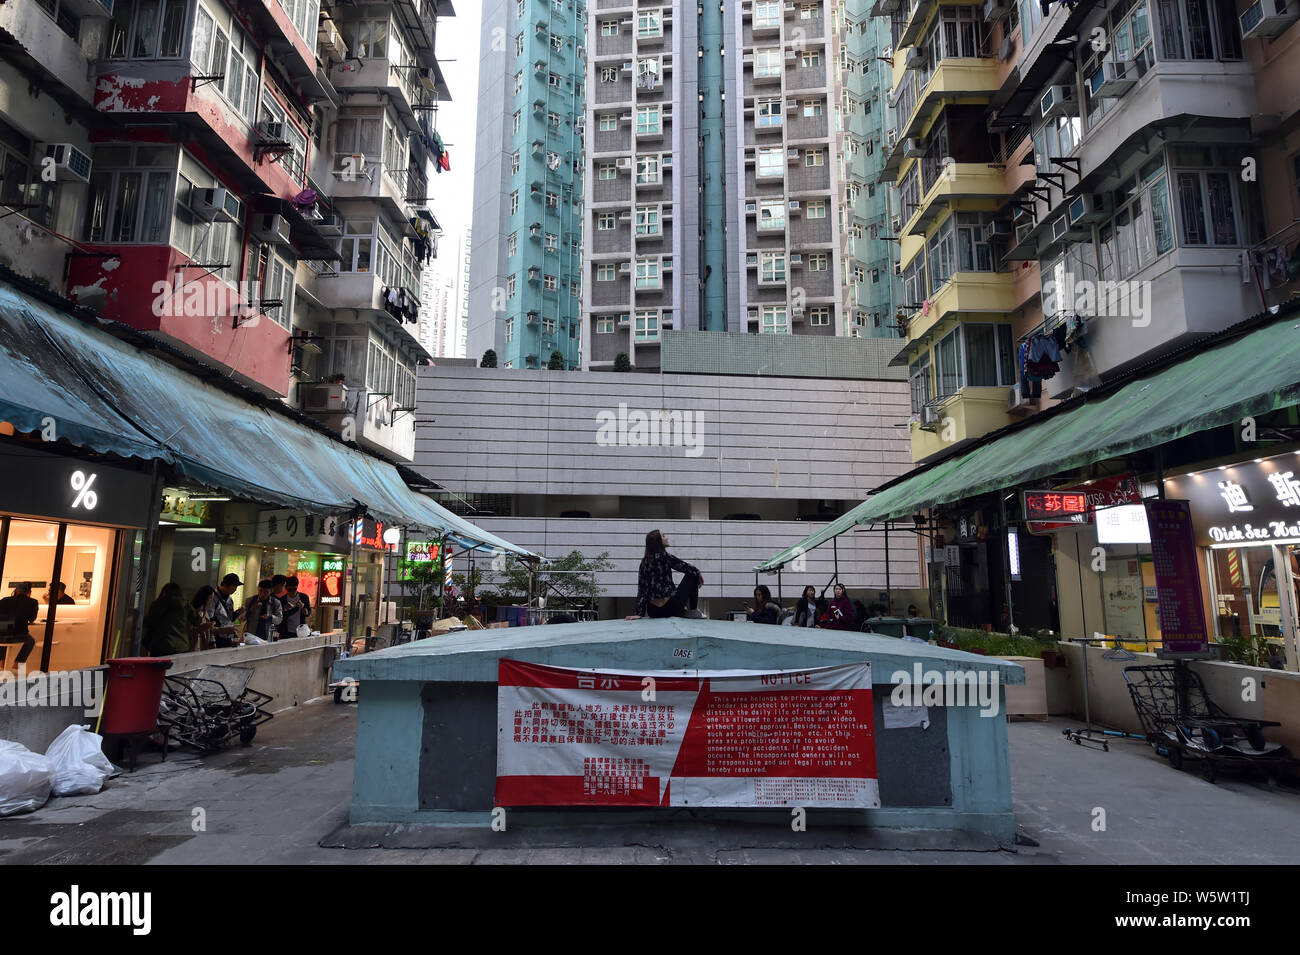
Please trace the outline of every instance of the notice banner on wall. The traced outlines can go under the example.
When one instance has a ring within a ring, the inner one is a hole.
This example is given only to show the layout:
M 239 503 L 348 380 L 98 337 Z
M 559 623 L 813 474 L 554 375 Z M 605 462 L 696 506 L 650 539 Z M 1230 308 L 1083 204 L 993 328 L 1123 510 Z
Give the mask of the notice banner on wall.
M 1198 553 L 1191 519 L 1189 501 L 1164 499 L 1145 501 L 1157 587 L 1158 609 L 1162 643 L 1160 656 L 1201 655 L 1209 649 L 1199 576 Z
M 557 668 L 503 659 L 499 661 L 496 806 L 592 805 L 639 806 L 878 808 L 870 663 L 789 671 L 664 672 L 640 674 Z

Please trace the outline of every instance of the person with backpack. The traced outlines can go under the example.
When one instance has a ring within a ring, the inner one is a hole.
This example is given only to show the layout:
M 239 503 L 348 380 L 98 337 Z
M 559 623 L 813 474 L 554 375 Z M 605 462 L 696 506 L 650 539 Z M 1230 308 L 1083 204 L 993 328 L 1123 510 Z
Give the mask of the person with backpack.
M 272 595 L 272 580 L 264 579 L 258 582 L 258 592 L 247 603 L 245 609 L 246 628 L 245 637 L 252 637 L 261 642 L 272 642 L 274 629 L 282 622 L 283 613 L 280 601 Z
M 170 581 L 162 587 L 158 596 L 150 606 L 143 622 L 143 647 L 150 656 L 163 657 L 189 652 L 193 631 L 202 623 L 199 614 L 192 604 L 184 600 L 181 585 Z

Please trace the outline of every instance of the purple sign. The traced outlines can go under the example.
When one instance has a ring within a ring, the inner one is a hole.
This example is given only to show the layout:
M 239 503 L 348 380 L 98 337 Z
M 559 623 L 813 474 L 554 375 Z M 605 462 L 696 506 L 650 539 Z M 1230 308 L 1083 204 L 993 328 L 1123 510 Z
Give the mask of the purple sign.
M 1192 525 L 1189 502 L 1184 500 L 1146 500 L 1145 505 L 1153 557 L 1163 648 L 1161 656 L 1202 655 L 1208 650 L 1208 643 L 1197 558 L 1198 551 Z

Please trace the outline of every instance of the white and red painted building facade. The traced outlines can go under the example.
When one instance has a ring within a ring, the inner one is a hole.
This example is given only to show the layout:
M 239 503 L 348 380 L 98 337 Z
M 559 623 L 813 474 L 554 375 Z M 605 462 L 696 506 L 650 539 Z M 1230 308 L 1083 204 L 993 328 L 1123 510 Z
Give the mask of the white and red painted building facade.
M 364 444 L 408 460 L 413 450 L 414 368 L 428 357 L 416 340 L 420 269 L 433 255 L 438 226 L 428 207 L 438 102 L 449 99 L 433 52 L 437 18 L 453 11 L 441 0 L 336 5 L 317 0 L 8 0 L 0 15 L 0 263 L 110 317 L 157 336 L 226 374 L 323 417 Z M 318 393 L 322 383 L 335 385 L 333 399 Z

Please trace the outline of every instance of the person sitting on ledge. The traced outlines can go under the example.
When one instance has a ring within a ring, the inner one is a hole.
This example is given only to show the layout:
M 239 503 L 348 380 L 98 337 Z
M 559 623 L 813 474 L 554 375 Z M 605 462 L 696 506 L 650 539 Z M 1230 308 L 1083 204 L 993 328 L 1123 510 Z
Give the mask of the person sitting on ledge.
M 754 589 L 754 606 L 746 608 L 748 622 L 765 624 L 779 624 L 781 617 L 781 608 L 771 602 L 770 589 L 765 585 L 760 585 Z
M 820 620 L 820 626 L 827 629 L 854 630 L 855 616 L 853 605 L 843 585 L 837 582 L 834 586 L 833 597 L 824 616 Z
M 668 538 L 657 529 L 647 534 L 645 553 L 639 567 L 636 614 L 625 619 L 680 617 L 703 619 L 705 615 L 696 608 L 699 588 L 704 581 L 697 568 L 668 553 Z M 679 584 L 673 587 L 672 570 L 680 571 L 683 575 Z

